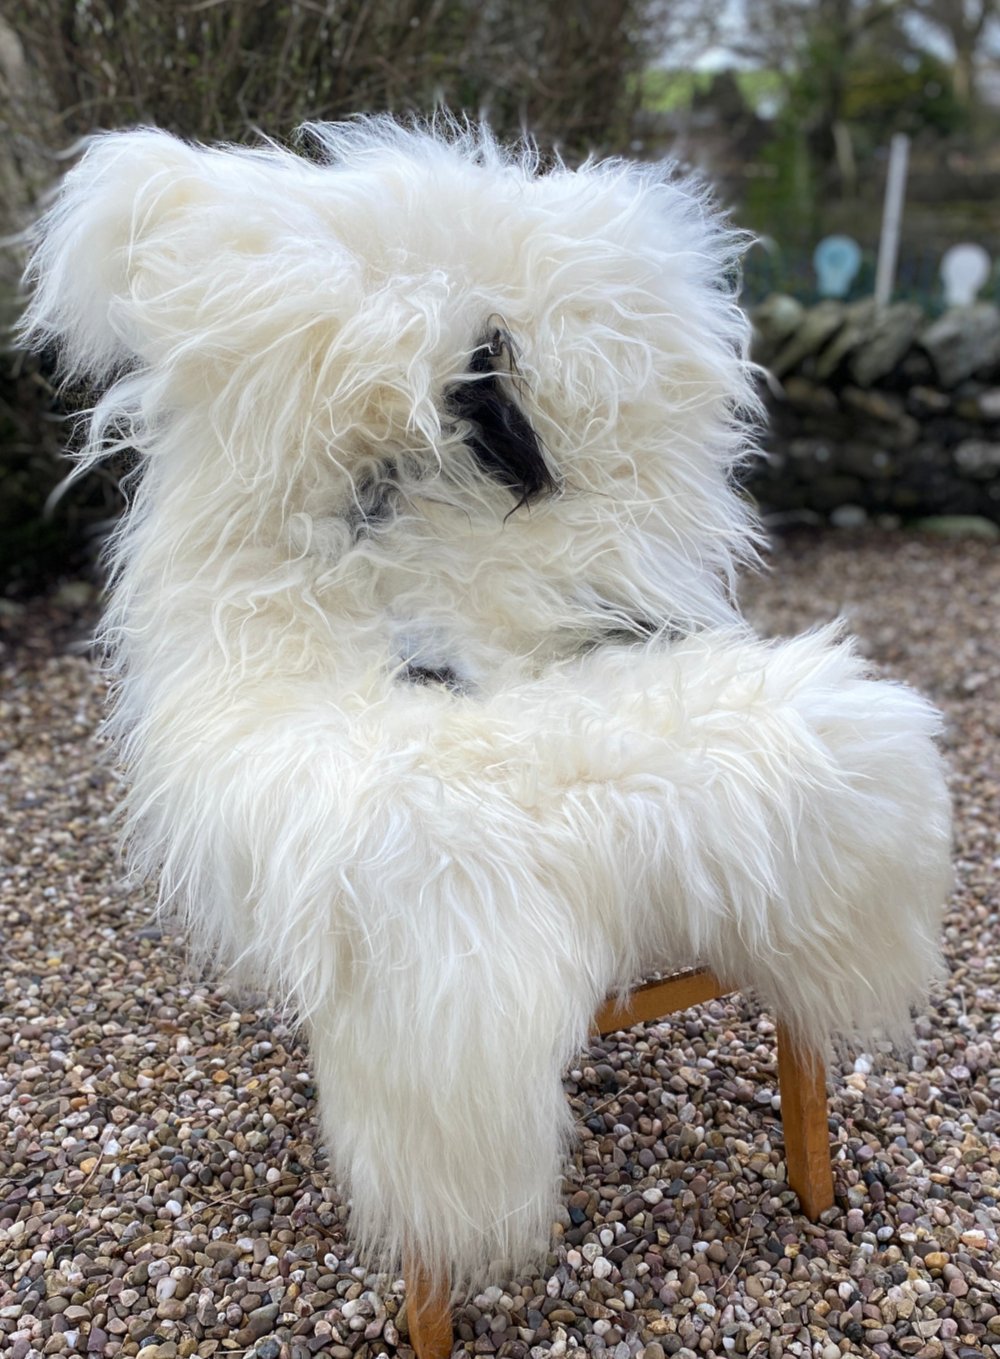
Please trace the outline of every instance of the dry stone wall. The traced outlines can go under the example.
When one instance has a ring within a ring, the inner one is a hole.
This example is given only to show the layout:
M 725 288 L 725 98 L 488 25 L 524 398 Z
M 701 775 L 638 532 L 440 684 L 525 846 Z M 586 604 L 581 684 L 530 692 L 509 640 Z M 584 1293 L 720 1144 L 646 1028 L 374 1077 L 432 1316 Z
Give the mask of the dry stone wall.
M 774 295 L 754 309 L 755 357 L 762 366 L 761 390 L 770 416 L 763 444 L 766 455 L 751 466 L 745 484 L 771 521 L 820 518 L 851 526 L 872 518 L 892 522 L 936 516 L 967 516 L 1000 525 L 1000 308 L 989 302 L 954 308 L 934 319 L 913 303 L 901 302 L 877 311 L 871 301 L 848 303 L 826 300 L 808 308 L 791 297 Z

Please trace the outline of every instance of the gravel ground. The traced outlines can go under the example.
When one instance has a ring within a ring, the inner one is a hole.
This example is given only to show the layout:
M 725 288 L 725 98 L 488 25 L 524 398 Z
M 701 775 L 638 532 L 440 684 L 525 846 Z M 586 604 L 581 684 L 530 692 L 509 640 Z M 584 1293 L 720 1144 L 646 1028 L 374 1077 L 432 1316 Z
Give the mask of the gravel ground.
M 919 1023 L 915 1052 L 904 1060 L 872 1054 L 831 1070 L 831 1123 L 838 1202 L 815 1227 L 799 1216 L 785 1176 L 775 1083 L 773 1025 L 742 1000 L 717 1002 L 596 1044 L 567 1075 L 566 1088 L 581 1129 L 551 1255 L 541 1275 L 494 1286 L 455 1313 L 458 1340 L 475 1353 L 544 1356 L 784 1355 L 971 1356 L 1000 1351 L 998 892 L 1000 860 L 1000 654 L 996 636 L 1000 551 L 982 544 L 895 536 L 799 538 L 777 551 L 772 574 L 747 586 L 747 606 L 764 631 L 789 632 L 844 612 L 877 663 L 922 687 L 946 709 L 957 814 L 958 884 L 944 932 L 949 972 Z M 272 1359 L 408 1353 L 403 1285 L 368 1275 L 351 1256 L 342 1203 L 317 1145 L 309 1061 L 287 1017 L 187 975 L 180 947 L 154 925 L 149 894 L 122 886 L 113 850 L 115 778 L 94 743 L 103 694 L 84 641 L 96 607 L 86 584 L 74 583 L 23 607 L 0 602 L 0 896 L 6 996 L 0 1021 L 0 1102 L 8 1132 L 0 1154 L 0 1354 L 22 1359 L 41 1354 L 174 1356 L 246 1353 Z

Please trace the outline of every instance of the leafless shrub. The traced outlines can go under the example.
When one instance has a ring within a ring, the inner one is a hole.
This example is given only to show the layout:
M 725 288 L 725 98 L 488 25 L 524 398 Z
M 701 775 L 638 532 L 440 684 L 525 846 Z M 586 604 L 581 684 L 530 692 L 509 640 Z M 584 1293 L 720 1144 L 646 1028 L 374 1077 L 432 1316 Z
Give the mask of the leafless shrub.
M 485 116 L 503 137 L 530 129 L 543 146 L 558 146 L 570 160 L 589 151 L 627 151 L 638 100 L 639 73 L 656 38 L 654 15 L 664 0 L 154 0 L 21 0 L 11 17 L 0 19 L 0 235 L 12 232 L 29 216 L 39 191 L 59 171 L 57 156 L 92 130 L 150 123 L 199 140 L 252 140 L 261 133 L 286 140 L 303 120 L 342 118 L 361 111 L 427 115 L 442 106 L 474 118 Z M 42 518 L 44 502 L 67 468 L 58 451 L 67 435 L 43 365 L 0 350 L 0 495 L 8 509 L 0 518 L 0 573 L 18 567 L 22 575 L 61 566 L 116 508 L 119 496 L 113 479 L 83 481 L 59 508 L 55 524 Z M 14 251 L 0 270 L 0 312 L 12 294 L 18 269 Z
M 305 119 L 343 117 L 358 111 L 428 112 L 441 103 L 476 116 L 484 112 L 504 135 L 529 127 L 544 141 L 558 142 L 571 152 L 627 147 L 638 76 L 654 33 L 650 0 L 278 0 L 23 0 L 13 25 L 35 84 L 51 95 L 40 133 L 54 147 L 98 127 L 151 122 L 189 136 L 243 140 L 258 128 L 281 137 Z

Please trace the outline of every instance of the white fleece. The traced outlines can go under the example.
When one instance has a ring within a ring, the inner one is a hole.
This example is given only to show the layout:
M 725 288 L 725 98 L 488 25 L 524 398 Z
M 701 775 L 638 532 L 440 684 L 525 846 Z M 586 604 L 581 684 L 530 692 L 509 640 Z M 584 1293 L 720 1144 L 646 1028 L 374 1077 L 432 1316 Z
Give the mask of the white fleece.
M 81 467 L 121 445 L 139 449 L 143 470 L 110 551 L 114 583 L 104 631 L 117 690 L 111 726 L 131 781 L 126 814 L 133 857 L 185 919 L 194 947 L 294 1003 L 310 1030 L 324 1124 L 362 1248 L 391 1268 L 410 1250 L 466 1285 L 544 1248 L 569 1122 L 559 1081 L 601 999 L 649 971 L 702 963 L 758 996 L 808 1042 L 902 1034 L 935 969 L 939 913 L 948 887 L 949 814 L 931 707 L 907 688 L 868 678 L 857 656 L 828 631 L 767 645 L 750 636 L 731 603 L 735 569 L 753 553 L 753 524 L 729 477 L 748 445 L 747 327 L 728 283 L 739 247 L 694 186 L 616 161 L 540 174 L 531 150 L 505 153 L 481 129 L 406 130 L 381 119 L 313 130 L 326 151 L 320 163 L 277 149 L 202 148 L 147 130 L 95 139 L 36 231 L 25 336 L 60 344 L 67 372 L 102 385 Z M 480 465 L 447 397 L 491 333 L 509 335 L 514 362 L 502 382 L 536 433 L 557 492 L 524 505 Z M 447 672 L 448 684 L 408 682 L 411 668 Z

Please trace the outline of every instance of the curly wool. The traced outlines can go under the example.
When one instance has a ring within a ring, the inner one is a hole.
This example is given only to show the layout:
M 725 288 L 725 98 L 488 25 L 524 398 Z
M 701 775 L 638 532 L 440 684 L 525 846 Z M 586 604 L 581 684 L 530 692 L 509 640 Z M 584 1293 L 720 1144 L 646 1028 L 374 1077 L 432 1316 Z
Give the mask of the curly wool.
M 405 129 L 385 119 L 311 129 L 323 155 L 193 146 L 151 129 L 96 138 L 35 231 L 26 339 L 60 346 L 67 372 L 102 384 L 81 468 L 125 444 L 142 453 L 144 470 L 110 548 L 113 582 L 104 634 L 115 679 L 114 735 L 130 778 L 126 820 L 134 861 L 184 919 L 194 947 L 296 1005 L 310 1033 L 323 1121 L 361 1248 L 392 1269 L 410 1253 L 462 1286 L 537 1255 L 547 1239 L 569 1123 L 559 1079 L 602 999 L 653 969 L 706 963 L 735 986 L 752 988 L 807 1042 L 903 1034 L 936 966 L 939 911 L 948 887 L 949 817 L 932 708 L 905 687 L 877 681 L 830 631 L 765 645 L 748 633 L 732 601 L 736 568 L 754 554 L 754 525 L 730 481 L 754 410 L 745 321 L 728 284 L 740 247 L 695 185 L 617 161 L 540 172 L 532 150 L 504 151 L 481 129 Z

